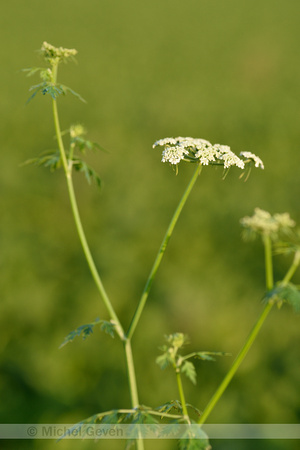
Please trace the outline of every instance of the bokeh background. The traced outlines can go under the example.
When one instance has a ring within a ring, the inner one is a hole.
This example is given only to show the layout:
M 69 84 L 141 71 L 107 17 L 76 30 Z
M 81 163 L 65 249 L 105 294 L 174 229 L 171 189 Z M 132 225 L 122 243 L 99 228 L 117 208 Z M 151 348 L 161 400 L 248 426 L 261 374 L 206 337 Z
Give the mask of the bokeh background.
M 59 346 L 69 331 L 98 317 L 106 319 L 107 314 L 98 296 L 84 260 L 72 220 L 63 173 L 19 166 L 22 162 L 55 145 L 50 99 L 41 95 L 25 106 L 29 87 L 39 80 L 26 78 L 20 68 L 42 65 L 37 52 L 43 41 L 78 50 L 78 65 L 70 64 L 60 67 L 60 79 L 88 100 L 86 105 L 69 95 L 59 100 L 62 129 L 77 121 L 89 129 L 89 138 L 100 143 L 107 151 L 86 156 L 104 180 L 102 190 L 89 186 L 79 174 L 75 180 L 80 208 L 90 244 L 107 290 L 124 324 L 128 325 L 172 213 L 191 175 L 192 167 L 180 167 L 178 177 L 161 159 L 160 151 L 152 149 L 153 141 L 168 136 L 193 136 L 228 145 L 237 153 L 248 150 L 261 156 L 266 170 L 254 170 L 246 183 L 239 179 L 239 169 L 232 169 L 224 181 L 221 171 L 207 168 L 203 171 L 176 227 L 133 342 L 140 397 L 143 404 L 157 406 L 178 397 L 173 371 L 161 372 L 155 361 L 165 334 L 181 331 L 191 336 L 189 350 L 211 350 L 237 353 L 261 310 L 264 287 L 263 251 L 260 242 L 243 243 L 239 218 L 251 214 L 256 206 L 274 213 L 287 211 L 300 223 L 300 183 L 299 174 L 300 110 L 299 1 L 295 0 L 154 0 L 141 2 L 137 0 L 51 0 L 13 0 L 3 3 L 0 19 L 1 41 L 1 132 L 0 200 L 1 208 L 0 293 L 0 419 L 2 423 L 74 423 L 100 411 L 130 406 L 121 344 L 97 330 L 87 341 L 77 340 L 60 350 Z M 299 318 L 287 307 L 273 311 L 250 354 L 209 419 L 210 423 L 298 423 L 300 415 Z M 234 359 L 229 357 L 214 363 L 197 363 L 198 383 L 195 387 L 185 380 L 186 398 L 200 409 L 204 407 Z M 62 441 L 33 441 L 1 442 L 1 448 L 38 449 L 123 449 L 124 442 Z M 297 449 L 297 441 L 211 441 L 215 450 L 239 449 L 290 450 Z M 284 275 L 290 261 L 277 257 L 274 264 L 277 280 Z M 156 449 L 175 449 L 177 444 L 168 441 L 155 443 Z M 153 449 L 154 442 L 147 442 L 146 449 Z

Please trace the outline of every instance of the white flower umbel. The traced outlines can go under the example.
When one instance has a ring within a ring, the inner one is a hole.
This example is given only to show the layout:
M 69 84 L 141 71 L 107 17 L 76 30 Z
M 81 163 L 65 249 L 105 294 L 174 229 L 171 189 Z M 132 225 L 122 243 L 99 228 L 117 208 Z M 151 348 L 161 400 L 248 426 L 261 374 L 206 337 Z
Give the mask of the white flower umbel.
M 229 168 L 234 165 L 239 168 L 244 169 L 245 165 L 244 161 L 241 160 L 236 154 L 231 151 L 230 147 L 225 145 L 215 144 L 214 147 L 216 152 L 218 152 L 218 159 L 224 161 L 224 167 L 225 169 Z
M 252 160 L 257 168 L 259 167 L 262 169 L 264 169 L 264 165 L 262 161 L 259 157 L 254 154 L 250 152 L 245 151 L 240 153 L 240 156 L 244 157 L 247 160 Z
M 168 163 L 173 164 L 177 165 L 183 158 L 184 160 L 184 155 L 188 155 L 190 153 L 183 146 L 175 145 L 176 146 L 168 147 L 168 146 L 163 150 L 162 157 L 162 162 L 170 162 Z
M 232 166 L 235 166 L 241 169 L 245 169 L 245 164 L 254 163 L 256 167 L 264 168 L 262 160 L 251 152 L 242 152 L 241 155 L 243 159 L 239 158 L 235 153 L 233 153 L 229 146 L 217 144 L 213 145 L 208 141 L 203 139 L 188 137 L 179 137 L 174 138 L 170 137 L 158 140 L 154 143 L 153 148 L 158 147 L 156 146 L 164 147 L 162 154 L 162 162 L 168 162 L 173 165 L 178 165 L 180 161 L 200 163 L 202 165 L 222 165 L 224 169 L 228 169 Z

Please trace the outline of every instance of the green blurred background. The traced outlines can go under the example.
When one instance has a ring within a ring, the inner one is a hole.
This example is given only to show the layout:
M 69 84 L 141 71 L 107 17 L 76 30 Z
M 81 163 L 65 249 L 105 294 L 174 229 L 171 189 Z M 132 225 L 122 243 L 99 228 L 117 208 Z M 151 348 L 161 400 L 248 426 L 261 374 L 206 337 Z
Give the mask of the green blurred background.
M 77 48 L 79 65 L 69 64 L 60 68 L 60 79 L 88 100 L 86 105 L 69 95 L 59 101 L 62 129 L 79 120 L 89 129 L 89 138 L 98 142 L 110 152 L 89 155 L 88 160 L 100 174 L 103 181 L 103 191 L 88 186 L 82 176 L 75 176 L 79 205 L 92 249 L 106 288 L 126 327 L 130 319 L 173 211 L 191 175 L 192 167 L 181 167 L 177 177 L 168 165 L 160 163 L 160 150 L 152 150 L 153 141 L 168 136 L 193 136 L 228 145 L 236 152 L 251 151 L 259 155 L 265 163 L 265 171 L 254 170 L 246 183 L 238 179 L 240 170 L 232 169 L 224 181 L 220 170 L 205 168 L 186 206 L 173 235 L 133 342 L 141 403 L 156 406 L 178 397 L 173 372 L 166 370 L 163 374 L 155 363 L 164 334 L 182 330 L 191 337 L 190 350 L 211 350 L 237 353 L 262 308 L 260 301 L 264 291 L 263 251 L 260 243 L 242 243 L 239 220 L 258 206 L 273 213 L 287 211 L 300 223 L 299 141 L 300 86 L 299 27 L 300 3 L 296 0 L 155 0 L 142 2 L 135 0 L 51 0 L 13 0 L 3 3 L 0 19 L 1 38 L 1 134 L 0 201 L 1 207 L 0 396 L 0 418 L 2 423 L 72 423 L 104 410 L 130 406 L 121 343 L 97 331 L 86 343 L 79 339 L 60 350 L 59 345 L 69 331 L 98 317 L 107 318 L 85 263 L 72 220 L 63 173 L 19 166 L 23 161 L 54 145 L 50 99 L 40 95 L 25 107 L 29 86 L 38 79 L 28 79 L 20 72 L 21 68 L 41 65 L 37 51 L 45 40 L 57 46 Z M 299 318 L 288 307 L 273 311 L 250 354 L 209 419 L 210 423 L 298 423 L 300 415 Z M 197 363 L 198 383 L 196 387 L 185 381 L 186 395 L 189 402 L 203 409 L 234 358 L 225 358 L 215 363 Z M 63 441 L 29 441 L 1 442 L 1 448 L 38 449 L 64 449 L 124 448 L 121 442 Z M 212 441 L 213 449 L 297 449 L 298 441 Z M 146 443 L 146 449 L 175 449 L 177 444 L 168 441 Z M 275 268 L 277 280 L 283 276 L 290 261 L 276 257 Z

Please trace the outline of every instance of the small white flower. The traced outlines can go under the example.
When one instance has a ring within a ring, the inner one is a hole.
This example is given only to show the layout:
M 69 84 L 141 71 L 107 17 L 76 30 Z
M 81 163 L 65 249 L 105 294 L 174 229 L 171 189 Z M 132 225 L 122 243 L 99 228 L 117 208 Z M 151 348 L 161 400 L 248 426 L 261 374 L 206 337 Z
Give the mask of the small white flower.
M 197 138 L 195 139 L 194 140 L 194 141 L 197 147 L 200 146 L 204 146 L 202 145 L 208 146 L 212 146 L 212 144 L 208 141 L 203 139 Z
M 166 147 L 162 154 L 162 162 L 169 162 L 172 164 L 178 164 L 184 157 L 184 156 L 189 154 L 189 152 L 183 147 L 177 145 L 177 146 L 170 147 Z
M 209 143 L 208 142 L 209 146 L 205 143 L 200 143 L 202 144 L 197 144 L 197 151 L 195 154 L 195 158 L 198 158 L 203 165 L 208 165 L 210 161 L 211 162 L 215 161 L 218 156 L 217 155 L 215 151 L 213 146 Z
M 243 161 L 234 153 L 231 150 L 229 146 L 225 145 L 215 144 L 214 147 L 215 150 L 218 155 L 218 159 L 223 160 L 224 162 L 224 168 L 226 169 L 234 165 L 242 169 L 244 169 L 245 165 Z
M 158 140 L 154 143 L 153 148 L 160 146 L 164 147 L 162 154 L 162 162 L 167 162 L 176 165 L 182 160 L 187 160 L 191 162 L 197 162 L 203 165 L 218 164 L 223 165 L 225 169 L 235 166 L 241 169 L 245 169 L 245 163 L 250 162 L 250 160 L 254 161 L 256 167 L 264 168 L 262 161 L 257 156 L 250 152 L 242 152 L 241 156 L 247 160 L 245 161 L 232 152 L 229 146 L 217 144 L 213 145 L 208 141 L 200 138 L 195 139 L 191 137 L 182 137 L 181 136 L 174 138 L 170 137 Z
M 174 145 L 176 145 L 177 141 L 176 139 L 172 138 L 165 138 L 157 141 L 153 144 L 153 148 L 155 148 L 157 146 Z
M 256 155 L 250 152 L 242 152 L 241 151 L 240 156 L 242 156 L 246 159 L 250 159 L 254 161 L 255 165 L 256 168 L 261 167 L 259 168 L 264 169 L 264 165 L 262 160 Z

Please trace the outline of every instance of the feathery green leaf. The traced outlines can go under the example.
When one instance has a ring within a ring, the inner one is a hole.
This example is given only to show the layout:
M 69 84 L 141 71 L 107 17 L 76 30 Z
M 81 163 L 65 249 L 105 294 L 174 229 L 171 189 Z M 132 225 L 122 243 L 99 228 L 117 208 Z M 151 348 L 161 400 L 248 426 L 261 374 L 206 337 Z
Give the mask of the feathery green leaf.
M 276 302 L 279 308 L 283 304 L 281 303 L 285 302 L 289 304 L 293 307 L 294 311 L 298 313 L 300 312 L 300 291 L 298 287 L 292 283 L 284 284 L 280 284 L 270 291 L 267 292 L 263 300 L 265 303 L 270 302 Z
M 194 365 L 194 364 L 189 361 L 184 361 L 184 362 L 181 367 L 181 372 L 185 374 L 188 379 L 195 385 L 196 383 L 196 371 Z
M 100 189 L 101 185 L 101 180 L 99 175 L 88 165 L 80 158 L 77 157 L 72 160 L 73 166 L 76 171 L 83 172 L 89 184 L 91 184 L 93 180 Z
M 108 334 L 113 337 L 114 337 L 114 327 L 115 327 L 113 323 L 102 320 L 96 319 L 94 322 L 80 326 L 68 334 L 59 348 L 61 348 L 67 344 L 68 342 L 72 342 L 75 338 L 75 337 L 80 336 L 85 340 L 88 336 L 92 334 L 94 329 L 95 325 L 100 325 L 100 329 Z
M 51 171 L 53 171 L 61 167 L 61 159 L 59 150 L 49 150 L 45 152 L 44 152 L 39 156 L 35 158 L 32 158 L 24 162 L 22 165 L 27 165 L 32 164 L 38 166 L 49 167 Z

